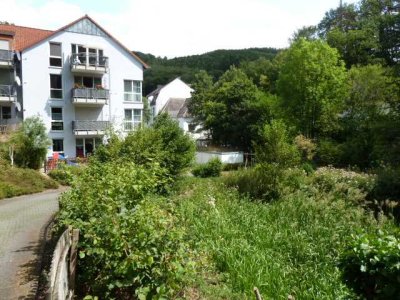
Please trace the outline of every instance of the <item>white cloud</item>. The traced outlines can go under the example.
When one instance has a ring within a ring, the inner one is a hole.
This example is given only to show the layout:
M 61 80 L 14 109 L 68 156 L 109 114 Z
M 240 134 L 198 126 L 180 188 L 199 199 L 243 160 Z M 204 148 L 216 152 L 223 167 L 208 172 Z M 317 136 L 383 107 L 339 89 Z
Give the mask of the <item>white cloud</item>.
M 95 10 L 96 6 L 85 12 L 79 5 L 70 3 L 66 0 L 51 0 L 38 5 L 33 1 L 7 0 L 7 9 L 0 10 L 0 20 L 6 20 L 19 25 L 56 30 L 87 13 L 130 49 L 151 53 L 157 55 L 170 57 L 197 54 L 221 48 L 232 49 L 255 47 L 286 47 L 290 37 L 295 30 L 305 25 L 317 24 L 327 10 L 338 5 L 338 0 L 310 0 L 306 1 L 272 0 L 173 0 L 166 1 L 158 0 L 135 0 L 124 2 L 126 6 L 117 13 L 105 12 L 104 5 L 118 5 L 118 2 L 98 1 L 99 5 L 104 7 L 101 11 Z

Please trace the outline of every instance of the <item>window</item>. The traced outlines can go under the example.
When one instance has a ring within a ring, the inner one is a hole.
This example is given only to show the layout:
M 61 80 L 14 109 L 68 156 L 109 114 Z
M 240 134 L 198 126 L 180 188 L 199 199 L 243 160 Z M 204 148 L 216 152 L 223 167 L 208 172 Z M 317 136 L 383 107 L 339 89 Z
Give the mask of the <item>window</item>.
M 53 152 L 56 152 L 62 154 L 64 153 L 63 140 L 64 139 L 54 139 L 52 140 L 53 144 Z
M 62 79 L 61 75 L 54 74 L 50 74 L 50 98 L 57 99 L 62 99 L 63 95 L 62 90 Z
M 124 128 L 124 130 L 128 131 L 132 130 L 141 126 L 142 120 L 142 110 L 140 109 L 125 109 Z
M 96 148 L 102 144 L 102 140 L 99 138 L 78 138 L 80 139 L 76 139 L 76 156 L 79 157 L 85 157 L 93 153 L 93 152 Z
M 88 48 L 84 46 L 75 44 L 71 44 L 72 54 L 72 61 L 74 64 L 83 65 L 96 66 L 100 66 L 105 67 L 107 63 L 107 58 L 105 57 L 102 49 L 92 48 Z
M 142 102 L 142 98 L 141 83 L 140 81 L 124 80 L 124 101 L 131 101 L 138 102 Z
M 3 50 L 9 50 L 10 48 L 10 44 L 8 40 L 0 40 L 0 49 Z
M 11 119 L 11 107 L 7 106 L 2 106 L 4 107 L 0 107 L 1 115 L 1 119 Z
M 78 76 L 77 76 L 75 76 L 74 79 L 75 88 L 95 88 L 101 86 L 102 86 L 102 79 L 99 77 Z
M 61 44 L 59 43 L 50 43 L 50 57 L 49 62 L 50 60 L 50 66 L 61 67 L 62 67 L 62 51 Z
M 51 130 L 59 131 L 63 130 L 63 119 L 62 108 L 58 107 L 52 107 L 51 110 Z

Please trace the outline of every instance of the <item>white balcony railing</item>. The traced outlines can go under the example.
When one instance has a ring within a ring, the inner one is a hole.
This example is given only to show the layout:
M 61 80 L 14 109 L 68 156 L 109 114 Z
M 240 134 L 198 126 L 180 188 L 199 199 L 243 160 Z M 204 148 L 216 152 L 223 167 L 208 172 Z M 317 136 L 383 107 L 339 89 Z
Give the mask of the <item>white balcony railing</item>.
M 4 101 L 9 102 L 15 101 L 16 98 L 13 87 L 12 85 L 0 85 L 0 101 Z
M 79 72 L 80 71 L 84 72 L 103 73 L 107 72 L 108 66 L 108 57 L 100 55 L 94 54 L 81 53 L 77 53 L 71 55 L 70 59 L 71 71 Z

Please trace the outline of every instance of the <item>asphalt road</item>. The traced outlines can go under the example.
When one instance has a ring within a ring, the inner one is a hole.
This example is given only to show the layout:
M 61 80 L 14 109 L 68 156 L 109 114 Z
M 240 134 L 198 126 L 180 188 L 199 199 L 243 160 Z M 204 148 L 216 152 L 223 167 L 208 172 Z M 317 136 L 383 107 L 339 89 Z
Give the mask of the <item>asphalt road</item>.
M 40 261 L 42 250 L 42 241 L 46 227 L 58 209 L 58 203 L 57 198 L 63 190 L 51 190 L 40 193 L 0 200 L 0 300 L 19 299 L 34 299 L 36 294 L 38 281 L 40 270 Z

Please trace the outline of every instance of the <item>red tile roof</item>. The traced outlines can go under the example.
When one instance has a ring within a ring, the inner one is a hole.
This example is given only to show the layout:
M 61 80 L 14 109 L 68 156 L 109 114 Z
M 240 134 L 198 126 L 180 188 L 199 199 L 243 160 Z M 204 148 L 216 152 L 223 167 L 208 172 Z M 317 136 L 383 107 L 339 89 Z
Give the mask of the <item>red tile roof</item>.
M 5 32 L 13 31 L 15 32 L 13 46 L 13 50 L 22 51 L 59 32 L 64 30 L 73 25 L 84 19 L 88 19 L 103 31 L 115 42 L 137 60 L 138 60 L 146 70 L 149 66 L 134 53 L 133 53 L 122 44 L 103 28 L 100 25 L 87 15 L 86 15 L 66 25 L 55 31 L 45 30 L 26 27 L 11 25 L 0 24 L 0 31 L 7 31 Z
M 12 25 L 0 24 L 0 32 L 14 33 L 13 43 L 12 48 L 14 50 L 20 51 L 28 47 L 33 45 L 41 40 L 42 40 L 54 33 L 54 31 L 39 29 L 20 26 Z

